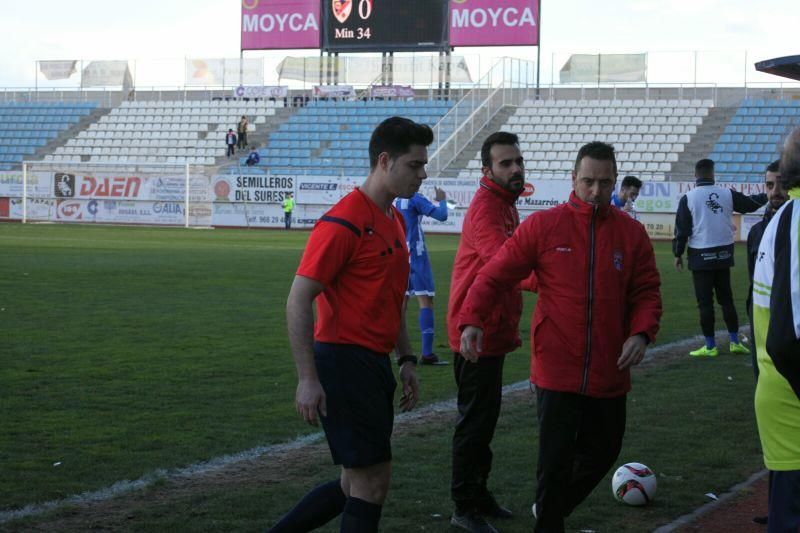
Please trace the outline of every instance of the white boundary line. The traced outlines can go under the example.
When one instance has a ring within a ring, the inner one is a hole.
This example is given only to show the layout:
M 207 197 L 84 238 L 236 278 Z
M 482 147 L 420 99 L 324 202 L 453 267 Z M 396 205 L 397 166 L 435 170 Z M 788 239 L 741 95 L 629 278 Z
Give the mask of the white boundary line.
M 741 495 L 742 490 L 752 485 L 757 481 L 768 475 L 768 470 L 763 470 L 750 476 L 749 479 L 734 486 L 716 500 L 706 503 L 692 512 L 677 518 L 673 522 L 655 529 L 652 533 L 670 533 L 679 529 L 684 526 L 689 524 L 706 514 L 726 504 L 730 500 Z
M 20 509 L 0 511 L 0 524 L 14 520 L 38 515 L 58 509 L 64 506 L 103 502 L 118 496 L 146 488 L 157 481 L 165 479 L 182 479 L 195 477 L 215 472 L 235 464 L 298 449 L 324 440 L 323 432 L 317 432 L 286 442 L 272 445 L 256 447 L 236 454 L 225 455 L 177 469 L 157 469 L 135 480 L 122 480 L 104 488 L 38 504 L 30 504 Z M 398 426 L 414 422 L 435 413 L 456 410 L 456 398 L 427 405 L 420 409 L 398 415 L 395 419 Z M 648 361 L 662 353 L 681 348 L 692 346 L 705 339 L 701 336 L 693 337 L 657 346 L 647 351 L 644 360 Z M 528 389 L 532 385 L 527 380 L 503 386 L 503 395 Z M 721 335 L 725 334 L 724 329 L 715 333 Z

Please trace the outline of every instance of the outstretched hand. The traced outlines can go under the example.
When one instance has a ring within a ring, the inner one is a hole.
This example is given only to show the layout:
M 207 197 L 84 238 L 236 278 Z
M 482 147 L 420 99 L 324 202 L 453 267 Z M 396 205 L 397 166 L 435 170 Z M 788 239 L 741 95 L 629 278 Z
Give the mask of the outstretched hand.
M 296 407 L 297 411 L 308 424 L 318 426 L 318 413 L 327 417 L 326 396 L 319 380 L 301 380 L 298 384 L 296 392 Z
M 617 362 L 618 367 L 620 370 L 624 370 L 638 364 L 643 359 L 645 352 L 647 343 L 643 335 L 637 334 L 628 338 L 623 345 L 621 354 Z
M 403 412 L 412 410 L 417 404 L 419 397 L 419 383 L 414 364 L 410 362 L 406 362 L 401 367 L 399 373 L 401 382 L 403 389 L 403 393 L 400 399 L 400 407 Z
M 462 332 L 460 350 L 463 357 L 469 361 L 474 363 L 478 361 L 479 354 L 482 350 L 483 329 L 473 326 L 466 326 Z

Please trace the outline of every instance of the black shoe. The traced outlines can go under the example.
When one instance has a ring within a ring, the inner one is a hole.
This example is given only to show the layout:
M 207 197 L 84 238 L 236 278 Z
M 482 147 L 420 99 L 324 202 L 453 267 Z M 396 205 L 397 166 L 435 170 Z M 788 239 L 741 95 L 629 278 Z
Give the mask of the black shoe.
M 439 359 L 436 354 L 430 354 L 428 355 L 422 355 L 420 358 L 420 363 L 424 365 L 447 365 L 449 361 Z
M 486 521 L 483 516 L 474 511 L 470 510 L 462 513 L 455 511 L 452 516 L 450 522 L 452 526 L 460 528 L 473 533 L 499 533 L 499 531 Z
M 478 503 L 477 508 L 478 512 L 486 516 L 491 518 L 508 519 L 513 518 L 513 512 L 510 510 L 498 504 L 491 492 Z
M 752 519 L 754 523 L 762 525 L 767 525 L 768 523 L 768 516 L 757 516 Z

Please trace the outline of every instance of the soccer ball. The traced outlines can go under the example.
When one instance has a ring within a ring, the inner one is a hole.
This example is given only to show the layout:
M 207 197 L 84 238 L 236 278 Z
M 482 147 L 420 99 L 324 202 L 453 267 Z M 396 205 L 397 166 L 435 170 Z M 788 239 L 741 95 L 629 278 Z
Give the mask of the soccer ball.
M 657 483 L 656 477 L 653 471 L 643 464 L 631 462 L 620 466 L 615 472 L 612 478 L 612 492 L 616 500 L 623 502 L 629 505 L 640 506 L 649 503 L 654 497 L 656 493 Z

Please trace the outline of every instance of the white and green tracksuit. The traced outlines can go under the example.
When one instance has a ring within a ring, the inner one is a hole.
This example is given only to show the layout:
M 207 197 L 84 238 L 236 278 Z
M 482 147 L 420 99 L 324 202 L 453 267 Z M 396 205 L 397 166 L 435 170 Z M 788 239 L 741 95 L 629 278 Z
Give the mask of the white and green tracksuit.
M 754 278 L 753 305 L 754 334 L 759 374 L 755 397 L 755 405 L 759 432 L 766 467 L 775 471 L 800 470 L 800 187 L 789 191 L 790 200 L 773 217 L 766 229 L 757 255 Z

